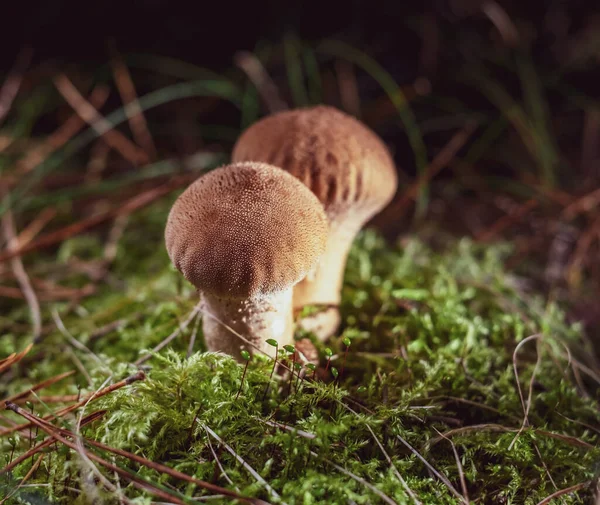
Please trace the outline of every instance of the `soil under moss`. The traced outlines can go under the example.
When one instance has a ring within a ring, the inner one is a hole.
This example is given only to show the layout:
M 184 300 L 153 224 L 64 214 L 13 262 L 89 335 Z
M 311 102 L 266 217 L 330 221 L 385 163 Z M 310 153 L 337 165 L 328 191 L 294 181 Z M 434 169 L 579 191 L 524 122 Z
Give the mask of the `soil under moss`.
M 588 503 L 592 499 L 600 466 L 600 420 L 598 384 L 581 361 L 586 351 L 579 326 L 568 323 L 562 309 L 527 289 L 527 281 L 505 270 L 506 246 L 481 246 L 462 239 L 436 251 L 414 238 L 389 246 L 373 232 L 364 232 L 355 243 L 347 265 L 342 304 L 343 326 L 338 336 L 319 348 L 322 362 L 316 380 L 308 369 L 305 379 L 271 376 L 272 361 L 254 356 L 244 377 L 244 367 L 225 356 L 203 352 L 201 326 L 195 318 L 170 345 L 143 364 L 147 377 L 93 401 L 57 425 L 73 430 L 77 418 L 104 409 L 103 416 L 83 428 L 83 436 L 167 465 L 189 475 L 270 503 L 307 504 L 321 503 L 536 504 L 558 491 L 577 485 L 577 492 L 565 493 L 550 503 Z M 84 395 L 137 372 L 133 362 L 172 333 L 194 309 L 197 296 L 170 266 L 161 241 L 168 200 L 145 211 L 130 222 L 105 286 L 77 306 L 55 303 L 44 317 L 64 329 L 51 329 L 21 362 L 1 377 L 0 394 L 4 399 L 58 373 L 76 370 L 75 374 L 30 397 L 27 408 L 42 416 L 72 402 L 55 403 L 51 395 Z M 39 457 L 29 458 L 0 478 L 0 496 L 12 494 L 7 503 L 119 503 L 119 492 L 134 503 L 168 502 L 132 486 L 127 478 L 97 467 L 119 491 L 108 491 L 81 456 L 60 443 L 46 448 L 38 467 L 19 490 L 15 489 Z M 160 487 L 176 503 L 197 503 L 216 493 L 88 445 L 88 450 Z M 1 358 L 29 343 L 27 306 L 12 307 L 2 319 Z M 46 438 L 40 429 L 0 436 L 1 467 Z M 90 234 L 64 243 L 56 259 L 68 268 L 74 258 L 92 260 L 101 254 L 101 240 Z M 23 419 L 9 411 L 1 411 L 0 431 Z M 192 333 L 196 335 L 194 351 L 186 358 Z M 209 503 L 230 503 L 230 498 L 216 496 Z

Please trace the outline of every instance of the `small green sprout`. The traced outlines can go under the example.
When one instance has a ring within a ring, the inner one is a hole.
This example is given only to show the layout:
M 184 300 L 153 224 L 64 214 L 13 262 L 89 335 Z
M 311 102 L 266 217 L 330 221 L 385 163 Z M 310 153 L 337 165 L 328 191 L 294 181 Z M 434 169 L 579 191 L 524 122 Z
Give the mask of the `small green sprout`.
M 269 346 L 275 347 L 275 356 L 273 365 L 269 378 L 269 380 L 265 389 L 262 400 L 264 401 L 268 392 L 273 375 L 277 364 L 277 358 L 279 350 L 278 346 L 278 342 L 274 339 L 267 339 L 266 342 Z
M 345 346 L 345 349 L 343 362 L 340 375 L 344 376 L 343 375 L 345 367 L 348 351 L 351 344 L 351 341 L 349 337 L 344 337 L 342 341 Z
M 312 375 L 311 379 L 313 380 L 315 379 L 316 371 L 317 366 L 312 363 L 308 363 L 307 365 L 306 363 L 306 368 L 307 368 L 313 372 Z
M 331 349 L 327 347 L 324 351 L 328 359 L 327 360 L 325 371 L 326 372 L 328 371 L 332 355 L 333 355 L 333 353 Z
M 283 345 L 284 349 L 292 356 L 292 365 L 290 371 L 291 372 L 289 381 L 288 396 L 291 394 L 292 384 L 293 379 L 294 375 L 294 371 L 296 363 L 296 351 L 294 346 L 290 345 Z
M 241 354 L 241 356 L 246 362 L 240 384 L 239 388 L 236 395 L 235 400 L 237 400 L 241 391 L 247 371 L 251 356 L 249 352 L 245 350 L 242 350 L 240 354 Z
M 295 385 L 296 391 L 298 390 L 298 384 L 300 380 L 300 373 L 302 369 L 302 364 L 297 362 L 294 364 L 294 368 L 296 371 L 297 377 Z
M 9 464 L 12 463 L 13 458 L 15 449 L 17 445 L 17 442 L 15 438 L 14 437 L 10 437 L 9 436 L 8 441 L 11 446 L 11 452 L 9 460 Z

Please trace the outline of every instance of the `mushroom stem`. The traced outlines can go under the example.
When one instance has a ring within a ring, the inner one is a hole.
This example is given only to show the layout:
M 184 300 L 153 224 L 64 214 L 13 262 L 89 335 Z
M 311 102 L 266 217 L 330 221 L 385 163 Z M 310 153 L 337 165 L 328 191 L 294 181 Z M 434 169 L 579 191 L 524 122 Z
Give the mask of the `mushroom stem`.
M 325 252 L 319 262 L 315 272 L 310 274 L 294 287 L 293 302 L 296 311 L 307 305 L 323 305 L 328 307 L 322 311 L 302 319 L 298 324 L 304 329 L 313 332 L 319 339 L 324 340 L 335 333 L 340 323 L 340 316 L 338 306 L 341 300 L 341 290 L 345 271 L 346 259 L 353 241 L 360 228 L 357 224 L 352 225 L 334 226 L 332 222 Z
M 202 292 L 203 329 L 206 346 L 209 351 L 220 351 L 234 356 L 238 361 L 242 361 L 241 351 L 246 350 L 251 354 L 256 354 L 261 350 L 270 356 L 274 357 L 274 348 L 264 342 L 268 339 L 275 339 L 280 347 L 293 341 L 292 288 L 285 290 L 248 299 L 230 299 L 222 298 Z

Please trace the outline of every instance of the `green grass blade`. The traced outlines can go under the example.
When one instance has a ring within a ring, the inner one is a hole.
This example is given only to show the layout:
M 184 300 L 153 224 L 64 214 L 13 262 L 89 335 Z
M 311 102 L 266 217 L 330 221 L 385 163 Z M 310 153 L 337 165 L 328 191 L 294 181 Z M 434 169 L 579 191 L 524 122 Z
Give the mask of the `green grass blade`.
M 252 82 L 249 81 L 246 86 L 242 100 L 241 113 L 241 130 L 245 129 L 252 124 L 258 119 L 260 112 L 258 91 Z
M 299 107 L 307 105 L 309 101 L 306 89 L 304 83 L 304 74 L 299 55 L 301 44 L 295 35 L 291 34 L 287 34 L 284 38 L 284 47 L 285 63 L 288 80 L 288 84 L 291 92 L 294 104 Z
M 550 121 L 546 102 L 543 89 L 539 78 L 532 62 L 530 58 L 524 55 L 519 55 L 516 60 L 517 64 L 517 68 L 523 91 L 525 106 L 531 119 L 531 123 L 536 133 L 538 159 L 541 166 L 541 177 L 545 184 L 550 187 L 554 185 L 556 181 L 556 171 L 559 159 L 555 141 L 552 136 L 550 126 Z
M 303 44 L 301 49 L 304 66 L 306 70 L 307 78 L 308 91 L 310 103 L 314 105 L 322 103 L 322 83 L 321 76 L 317 59 L 314 49 L 306 44 Z

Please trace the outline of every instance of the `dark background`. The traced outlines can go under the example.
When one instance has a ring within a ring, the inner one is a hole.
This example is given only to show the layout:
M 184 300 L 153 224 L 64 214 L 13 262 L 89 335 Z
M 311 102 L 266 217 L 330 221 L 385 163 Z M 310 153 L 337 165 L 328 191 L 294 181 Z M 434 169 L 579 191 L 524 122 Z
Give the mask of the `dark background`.
M 330 2 L 269 1 L 265 2 L 172 2 L 164 0 L 87 2 L 83 1 L 55 0 L 48 2 L 22 2 L 11 5 L 4 20 L 6 27 L 1 36 L 2 46 L 2 61 L 5 66 L 22 45 L 28 45 L 35 50 L 37 60 L 55 59 L 64 62 L 88 63 L 103 62 L 106 58 L 106 39 L 113 38 L 122 52 L 141 52 L 175 57 L 214 68 L 230 66 L 233 52 L 242 49 L 251 50 L 260 39 L 277 40 L 288 30 L 295 30 L 308 40 L 327 36 L 340 35 L 357 42 L 370 43 L 393 36 L 402 41 L 400 21 L 403 17 L 417 13 L 425 8 L 422 3 L 382 2 L 364 2 L 353 0 L 344 3 Z
M 113 38 L 121 52 L 139 52 L 177 57 L 190 62 L 217 68 L 230 67 L 233 53 L 241 49 L 252 50 L 259 40 L 279 40 L 287 31 L 294 31 L 304 39 L 315 40 L 324 37 L 342 38 L 360 47 L 386 53 L 388 60 L 414 61 L 419 49 L 419 41 L 414 31 L 406 27 L 411 18 L 426 13 L 451 26 L 453 30 L 467 30 L 489 25 L 489 21 L 480 14 L 480 0 L 451 0 L 396 2 L 350 0 L 346 2 L 313 1 L 211 2 L 172 2 L 164 0 L 126 1 L 86 1 L 55 0 L 49 1 L 5 3 L 0 14 L 2 20 L 1 47 L 1 63 L 4 68 L 10 65 L 20 47 L 29 46 L 35 50 L 35 61 L 54 60 L 65 63 L 97 63 L 106 61 L 106 41 Z M 500 1 L 500 5 L 515 18 L 536 25 L 543 24 L 547 16 L 558 10 L 569 11 L 569 31 L 576 31 L 588 17 L 598 11 L 598 2 L 584 0 Z

